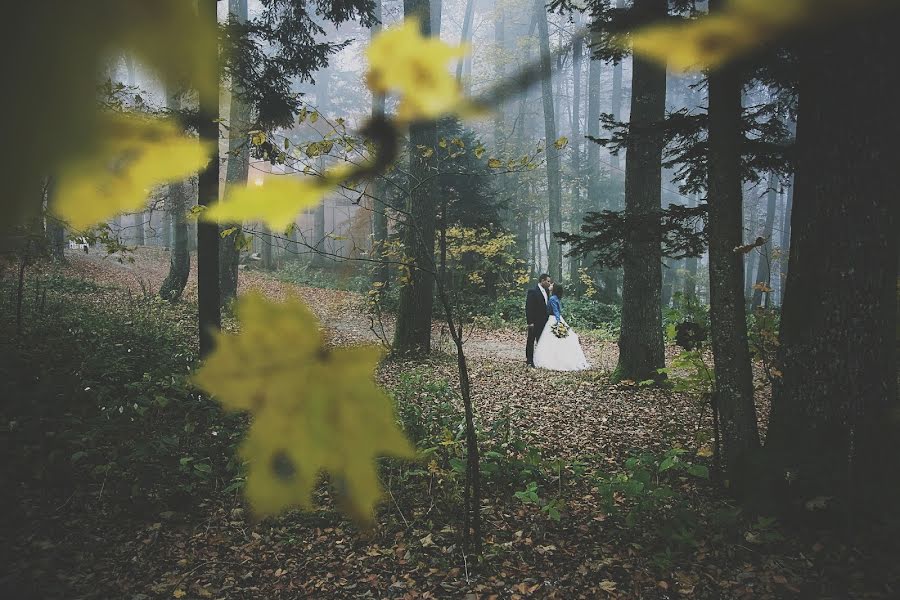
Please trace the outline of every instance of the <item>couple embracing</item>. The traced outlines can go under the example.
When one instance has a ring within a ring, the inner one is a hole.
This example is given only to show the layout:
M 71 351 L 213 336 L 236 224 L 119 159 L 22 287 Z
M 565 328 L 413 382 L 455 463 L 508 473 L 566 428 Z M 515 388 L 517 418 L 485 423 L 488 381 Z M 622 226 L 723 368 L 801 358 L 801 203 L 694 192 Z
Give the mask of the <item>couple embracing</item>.
M 526 301 L 526 318 L 528 325 L 528 334 L 526 348 L 526 362 L 529 367 L 539 367 L 559 371 L 569 371 L 582 370 L 590 368 L 580 344 L 577 334 L 569 327 L 562 316 L 562 300 L 565 291 L 562 285 L 553 283 L 549 275 L 541 273 L 537 286 L 528 290 Z

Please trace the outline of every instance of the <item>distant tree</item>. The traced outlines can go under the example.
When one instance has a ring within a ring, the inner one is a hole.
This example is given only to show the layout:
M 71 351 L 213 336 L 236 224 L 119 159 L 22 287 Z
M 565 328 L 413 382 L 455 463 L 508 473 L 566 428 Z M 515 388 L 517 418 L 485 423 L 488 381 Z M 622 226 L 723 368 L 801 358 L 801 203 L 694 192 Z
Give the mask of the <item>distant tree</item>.
M 435 264 L 435 237 L 436 199 L 434 195 L 434 179 L 431 172 L 431 159 L 424 155 L 423 149 L 434 149 L 437 141 L 436 127 L 435 123 L 416 123 L 410 126 L 408 149 L 410 182 L 403 233 L 403 250 L 413 263 L 401 287 L 397 321 L 392 350 L 399 354 L 428 354 L 431 349 L 431 334 Z M 404 15 L 408 18 L 414 16 L 419 17 L 422 35 L 430 35 L 431 23 L 429 0 L 404 0 Z
M 387 262 L 384 256 L 385 245 L 388 239 L 388 221 L 385 184 L 382 176 L 374 178 L 371 184 L 371 209 L 373 213 L 373 244 L 376 254 L 376 258 L 382 259 L 382 263 L 376 266 L 374 273 L 373 281 L 381 284 L 383 290 L 388 285 L 389 279 L 389 270 Z M 373 38 L 381 31 L 382 11 L 382 5 L 381 0 L 375 0 L 373 15 L 373 22 L 370 31 Z M 385 114 L 385 98 L 383 94 L 373 93 L 372 98 L 372 118 L 377 119 Z M 434 30 L 439 33 L 440 11 L 440 0 L 436 0 L 437 25 L 434 25 L 435 16 L 431 15 Z
M 765 245 L 760 248 L 757 260 L 759 264 L 751 303 L 751 307 L 760 307 L 764 305 L 768 308 L 771 292 L 765 292 L 765 301 L 762 297 L 764 293 L 763 286 L 771 289 L 771 271 L 773 256 L 773 233 L 777 203 L 779 180 L 775 174 L 771 173 L 769 177 L 766 193 L 767 202 L 766 209 L 766 218 L 762 236 L 766 241 Z
M 172 233 L 169 271 L 160 288 L 159 294 L 162 298 L 171 302 L 175 302 L 181 298 L 190 273 L 190 257 L 189 232 L 187 212 L 192 203 L 189 197 L 193 188 L 188 181 L 178 181 L 167 184 L 166 189 L 166 198 L 165 202 L 166 210 L 171 220 Z M 184 90 L 169 85 L 165 91 L 167 111 L 176 115 L 182 111 L 184 104 Z
M 552 233 L 561 232 L 561 193 L 559 151 L 555 144 L 557 137 L 557 132 L 552 85 L 551 59 L 547 13 L 543 0 L 535 0 L 534 5 L 539 39 L 542 100 L 543 106 L 548 197 L 549 201 L 549 226 Z M 549 272 L 554 279 L 558 280 L 562 279 L 562 251 L 560 243 L 555 239 L 549 242 Z
M 225 191 L 226 196 L 234 189 L 247 185 L 249 170 L 249 136 L 251 112 L 241 82 L 232 77 L 230 84 L 230 102 L 228 124 L 228 153 L 226 170 Z M 239 258 L 242 235 L 239 223 L 221 225 L 223 233 L 230 230 L 220 241 L 220 277 L 221 301 L 224 306 L 237 296 Z M 229 19 L 236 27 L 244 26 L 248 19 L 247 0 L 229 0 Z

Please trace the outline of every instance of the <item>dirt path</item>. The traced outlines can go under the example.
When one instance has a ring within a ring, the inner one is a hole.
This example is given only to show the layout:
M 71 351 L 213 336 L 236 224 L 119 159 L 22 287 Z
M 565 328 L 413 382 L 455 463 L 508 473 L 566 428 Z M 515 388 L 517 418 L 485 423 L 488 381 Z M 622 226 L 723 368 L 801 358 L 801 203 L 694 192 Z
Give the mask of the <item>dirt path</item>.
M 272 298 L 282 298 L 289 294 L 298 294 L 315 313 L 333 342 L 340 344 L 379 343 L 379 338 L 372 330 L 362 295 L 354 292 L 303 286 L 278 280 L 272 275 L 258 271 L 242 271 L 239 280 L 239 293 L 257 290 Z M 143 247 L 132 253 L 133 262 L 119 262 L 116 258 L 93 252 L 86 254 L 74 251 L 69 253 L 70 267 L 73 272 L 102 284 L 126 288 L 137 294 L 156 294 L 168 271 L 169 253 L 159 248 Z M 465 347 L 468 355 L 507 362 L 524 362 L 525 333 L 512 329 L 475 329 L 467 334 Z M 614 343 L 582 339 L 587 357 L 598 372 L 610 372 L 615 365 L 618 349 Z M 435 348 L 447 353 L 453 353 L 452 342 L 444 326 L 437 320 L 433 326 L 433 343 Z M 196 260 L 192 255 L 191 272 L 184 294 L 184 300 L 196 302 Z M 388 339 L 393 335 L 393 319 L 386 319 L 383 330 Z

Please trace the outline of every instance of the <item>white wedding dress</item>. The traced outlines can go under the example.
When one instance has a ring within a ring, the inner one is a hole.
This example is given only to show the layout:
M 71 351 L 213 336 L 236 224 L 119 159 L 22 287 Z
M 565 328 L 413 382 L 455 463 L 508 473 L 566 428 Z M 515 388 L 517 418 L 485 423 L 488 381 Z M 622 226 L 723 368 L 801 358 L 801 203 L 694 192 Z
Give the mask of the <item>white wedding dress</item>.
M 534 351 L 534 366 L 556 371 L 573 371 L 590 369 L 590 366 L 581 347 L 578 335 L 570 328 L 567 336 L 563 338 L 556 337 L 550 328 L 558 322 L 555 316 L 551 315 L 546 324 Z M 561 319 L 563 323 L 567 325 L 565 319 Z

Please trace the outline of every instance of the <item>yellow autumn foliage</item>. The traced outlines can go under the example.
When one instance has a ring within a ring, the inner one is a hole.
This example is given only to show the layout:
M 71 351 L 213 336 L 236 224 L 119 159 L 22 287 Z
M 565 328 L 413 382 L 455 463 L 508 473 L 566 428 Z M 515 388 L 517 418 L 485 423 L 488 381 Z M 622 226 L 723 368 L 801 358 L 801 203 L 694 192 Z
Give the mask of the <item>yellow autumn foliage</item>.
M 781 40 L 802 30 L 828 22 L 834 22 L 848 14 L 859 14 L 879 5 L 888 5 L 893 0 L 731 0 L 722 11 L 690 21 L 678 24 L 667 23 L 646 26 L 619 39 L 619 45 L 626 48 L 630 46 L 634 52 L 657 61 L 677 71 L 712 69 L 753 52 L 771 42 Z
M 293 506 L 310 508 L 312 492 L 322 472 L 328 472 L 345 505 L 345 510 L 359 521 L 370 522 L 381 493 L 374 458 L 386 454 L 410 458 L 414 453 L 396 424 L 390 399 L 373 381 L 373 372 L 382 353 L 377 347 L 326 348 L 318 332 L 316 319 L 296 297 L 276 304 L 256 293 L 241 298 L 236 309 L 241 325 L 241 335 L 218 335 L 216 348 L 195 376 L 195 382 L 221 402 L 226 409 L 252 412 L 253 421 L 240 453 L 249 464 L 246 493 L 255 512 L 262 516 L 275 514 Z
M 58 192 L 52 207 L 55 213 L 76 229 L 83 229 L 103 221 L 119 213 L 142 209 L 151 188 L 158 184 L 182 179 L 201 169 L 209 161 L 209 148 L 184 135 L 174 122 L 115 113 L 110 113 L 104 117 L 102 140 L 94 152 L 70 159 L 61 167 L 58 176 Z
M 10 142 L 0 162 L 0 176 L 6 188 L 0 209 L 5 221 L 14 224 L 37 212 L 41 177 L 56 175 L 74 160 L 97 165 L 109 154 L 110 136 L 117 134 L 98 105 L 97 88 L 111 68 L 126 52 L 163 82 L 174 85 L 186 80 L 206 94 L 215 94 L 218 71 L 208 57 L 214 56 L 217 34 L 215 23 L 198 18 L 196 3 L 179 0 L 126 0 L 83 2 L 48 0 L 37 2 L 20 2 L 7 5 L 4 19 L 10 25 L 0 40 L 4 76 L 12 88 L 0 97 L 0 113 L 6 139 Z M 115 213 L 100 215 L 98 210 L 95 217 L 76 219 L 81 223 L 101 221 Z
M 412 18 L 405 20 L 403 24 L 385 30 L 374 38 L 366 51 L 369 67 L 366 76 L 367 85 L 374 93 L 399 93 L 398 119 L 403 123 L 421 119 L 433 119 L 452 112 L 462 104 L 463 99 L 457 79 L 447 70 L 449 60 L 466 55 L 468 48 L 451 46 L 436 38 L 421 36 L 419 20 Z

